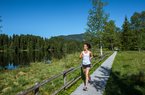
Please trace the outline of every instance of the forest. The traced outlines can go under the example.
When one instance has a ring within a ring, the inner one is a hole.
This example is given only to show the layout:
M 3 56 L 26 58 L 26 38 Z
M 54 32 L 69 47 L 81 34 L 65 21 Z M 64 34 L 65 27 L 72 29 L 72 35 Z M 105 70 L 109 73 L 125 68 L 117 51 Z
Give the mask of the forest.
M 39 36 L 29 35 L 16 35 L 14 34 L 13 36 L 9 36 L 5 34 L 0 34 L 0 50 L 3 51 L 16 51 L 14 52 L 21 51 L 40 51 L 40 50 L 44 51 L 48 50 L 46 51 L 64 52 L 69 53 L 80 50 L 81 44 L 81 42 L 74 40 L 66 40 L 60 37 L 52 37 L 49 39 L 43 38 Z
M 103 8 L 109 4 L 107 2 L 103 2 L 100 0 L 92 0 L 92 9 L 89 10 L 89 14 L 88 18 L 87 27 L 85 34 L 85 40 L 89 42 L 93 45 L 95 45 L 98 47 L 100 47 L 101 46 L 110 50 L 118 49 L 121 50 L 138 50 L 140 51 L 145 49 L 145 15 L 145 11 L 139 12 L 134 12 L 132 16 L 129 19 L 126 15 L 124 18 L 124 21 L 122 25 L 122 27 L 117 27 L 114 20 L 110 19 L 109 17 L 109 13 L 106 13 Z

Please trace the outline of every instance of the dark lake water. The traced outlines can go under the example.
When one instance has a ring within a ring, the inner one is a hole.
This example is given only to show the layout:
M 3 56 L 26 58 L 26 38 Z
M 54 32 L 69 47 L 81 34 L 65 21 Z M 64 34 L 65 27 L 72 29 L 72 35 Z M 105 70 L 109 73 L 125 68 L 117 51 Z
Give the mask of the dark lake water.
M 52 56 L 54 58 L 56 58 L 60 59 L 63 55 L 62 53 L 58 53 L 57 51 L 57 53 L 53 52 L 52 54 L 52 52 L 44 51 L 38 51 L 28 52 L 24 51 L 26 52 L 0 52 L 0 70 L 2 70 L 6 69 L 11 70 L 15 69 L 19 67 L 29 66 L 30 63 L 35 62 L 43 62 L 47 64 L 51 63 Z

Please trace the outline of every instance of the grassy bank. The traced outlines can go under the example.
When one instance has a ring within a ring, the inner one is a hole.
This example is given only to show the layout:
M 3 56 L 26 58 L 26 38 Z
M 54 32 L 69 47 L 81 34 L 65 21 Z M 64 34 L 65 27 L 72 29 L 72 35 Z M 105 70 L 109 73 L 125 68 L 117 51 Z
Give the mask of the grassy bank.
M 0 72 L 0 95 L 14 95 L 19 92 L 32 86 L 37 82 L 41 82 L 41 81 L 51 77 L 52 76 L 58 74 L 63 71 L 66 70 L 71 67 L 76 67 L 80 65 L 81 61 L 79 58 L 79 53 L 72 53 L 74 54 L 69 54 L 63 58 L 59 60 L 55 59 L 53 59 L 51 64 L 46 64 L 42 62 L 31 63 L 30 66 L 16 69 L 16 70 L 9 71 L 7 70 Z M 63 78 L 61 77 L 47 84 L 40 88 L 40 95 L 49 95 L 61 86 L 63 85 Z M 74 74 L 67 76 L 67 80 L 71 80 L 71 78 L 81 73 L 78 71 L 77 70 Z M 94 63 L 99 59 L 94 59 L 93 58 L 92 63 Z M 76 87 L 72 87 L 68 92 L 72 92 L 70 90 Z M 100 55 L 97 53 L 95 53 L 96 56 Z M 99 63 L 98 65 L 95 66 L 99 66 Z M 29 94 L 31 95 L 31 93 Z
M 41 62 L 31 63 L 30 66 L 16 69 L 17 70 L 7 71 L 7 70 L 0 72 L 0 95 L 14 95 L 18 92 L 30 87 L 36 83 L 37 82 L 41 82 L 43 80 L 48 78 L 65 70 L 71 67 L 73 67 L 78 66 L 81 62 L 82 61 L 78 58 L 79 54 L 80 53 L 73 53 L 75 54 L 70 54 L 60 60 L 53 59 L 51 64 L 44 64 Z
M 104 95 L 145 95 L 145 52 L 129 51 L 127 52 L 119 52 L 116 57 L 113 65 L 111 75 L 109 79 L 105 90 Z

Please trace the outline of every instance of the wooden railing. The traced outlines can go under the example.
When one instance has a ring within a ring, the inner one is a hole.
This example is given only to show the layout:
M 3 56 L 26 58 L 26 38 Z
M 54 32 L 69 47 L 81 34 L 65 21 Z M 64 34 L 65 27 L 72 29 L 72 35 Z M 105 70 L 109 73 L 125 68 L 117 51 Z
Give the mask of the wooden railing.
M 56 79 L 63 76 L 63 83 L 64 83 L 62 87 L 61 87 L 52 94 L 53 95 L 55 95 L 59 92 L 65 89 L 66 89 L 76 82 L 81 78 L 81 75 L 80 75 L 76 78 L 74 78 L 71 80 L 67 82 L 66 80 L 66 76 L 71 73 L 81 68 L 81 66 L 79 66 L 75 68 L 74 67 L 70 68 L 67 70 L 58 74 L 51 77 L 45 80 L 44 80 L 40 83 L 35 83 L 35 85 L 25 90 L 18 93 L 17 95 L 26 95 L 31 92 L 35 93 L 34 94 L 34 95 L 38 95 L 39 91 L 39 88 L 47 83 L 48 83 L 54 80 L 55 79 Z M 94 63 L 92 66 L 92 68 L 98 63 L 102 61 L 106 56 L 108 53 L 104 54 L 104 56 L 100 56 L 96 58 L 99 58 L 98 62 Z

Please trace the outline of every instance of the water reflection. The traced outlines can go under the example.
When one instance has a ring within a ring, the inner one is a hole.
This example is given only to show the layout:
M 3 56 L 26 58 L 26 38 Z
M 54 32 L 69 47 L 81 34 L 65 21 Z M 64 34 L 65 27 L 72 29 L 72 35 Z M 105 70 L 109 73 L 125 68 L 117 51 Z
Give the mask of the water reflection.
M 56 52 L 40 51 L 34 51 L 32 52 L 8 52 L 10 53 L 6 52 L 0 52 L 0 67 L 1 71 L 3 69 L 8 69 L 10 70 L 18 68 L 18 67 L 29 66 L 30 63 L 35 62 L 43 62 L 49 64 L 51 63 L 51 59 L 53 58 L 57 58 L 59 59 L 63 57 L 65 55 L 61 52 Z
M 11 65 L 10 63 L 6 66 L 4 67 L 7 69 L 12 70 L 17 68 L 19 66 L 16 66 L 12 63 Z

